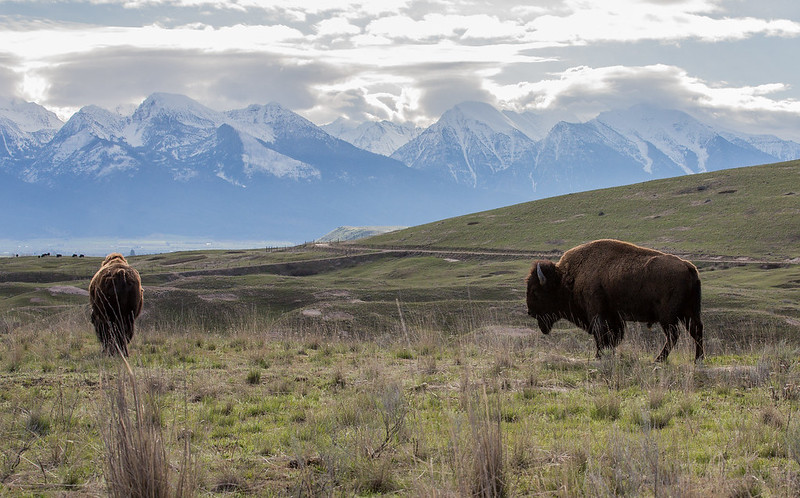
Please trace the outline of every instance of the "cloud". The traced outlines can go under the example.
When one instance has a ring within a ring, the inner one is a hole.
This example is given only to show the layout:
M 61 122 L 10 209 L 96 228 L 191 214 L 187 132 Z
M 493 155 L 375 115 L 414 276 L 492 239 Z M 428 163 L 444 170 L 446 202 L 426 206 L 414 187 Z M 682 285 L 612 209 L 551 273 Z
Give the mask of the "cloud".
M 0 53 L 0 96 L 17 96 L 20 92 L 20 87 L 22 82 L 22 78 L 20 74 L 13 69 L 19 67 L 20 61 L 15 57 L 5 54 Z
M 322 20 L 316 25 L 318 36 L 341 36 L 356 35 L 361 33 L 361 28 L 350 23 L 350 21 L 344 17 L 335 17 Z
M 522 38 L 525 34 L 525 28 L 512 19 L 502 20 L 496 16 L 483 14 L 475 15 L 458 15 L 433 13 L 425 15 L 418 20 L 405 15 L 398 15 L 382 17 L 373 21 L 367 26 L 366 30 L 370 35 L 401 41 L 411 41 L 429 43 L 445 39 L 466 41 L 475 40 L 507 40 L 514 41 Z
M 787 131 L 787 123 L 800 124 L 800 101 L 789 98 L 773 98 L 788 89 L 785 84 L 777 83 L 749 86 L 732 86 L 719 82 L 709 82 L 691 75 L 680 67 L 658 64 L 646 66 L 614 66 L 595 68 L 584 66 L 570 68 L 550 78 L 524 84 L 489 87 L 493 94 L 501 96 L 504 104 L 513 109 L 554 110 L 574 115 L 585 121 L 606 110 L 624 108 L 639 103 L 645 103 L 667 108 L 680 109 L 733 128 L 746 129 L 752 133 L 765 133 L 770 131 L 796 140 L 800 139 L 800 133 Z
M 800 76 L 794 65 L 772 61 L 769 74 L 751 70 L 748 63 L 716 65 L 709 70 L 692 50 L 666 52 L 651 47 L 714 46 L 714 55 L 736 57 L 744 52 L 760 55 L 762 47 L 789 47 L 800 34 L 796 10 L 783 8 L 780 15 L 767 15 L 766 2 L 743 0 L 539 0 L 532 6 L 513 1 L 431 0 L 344 1 L 310 0 L 65 0 L 51 20 L 43 19 L 45 0 L 10 3 L 0 31 L 0 92 L 20 95 L 66 113 L 88 103 L 113 108 L 122 103 L 137 103 L 154 91 L 182 93 L 214 108 L 225 109 L 274 100 L 321 124 L 344 114 L 355 119 L 387 119 L 428 124 L 449 108 L 465 100 L 480 100 L 516 108 L 565 108 L 582 117 L 637 102 L 649 102 L 752 120 L 759 112 L 778 117 L 796 114 Z
M 584 0 L 566 1 L 570 11 L 564 15 L 550 14 L 537 17 L 526 25 L 528 35 L 526 41 L 552 44 L 563 43 L 580 45 L 598 42 L 636 42 L 644 40 L 678 41 L 688 39 L 698 39 L 710 42 L 743 39 L 759 34 L 770 36 L 800 37 L 800 23 L 784 19 L 761 19 L 750 17 L 715 17 L 710 14 L 719 10 L 717 2 L 703 1 L 669 1 L 609 0 L 601 3 Z
M 131 48 L 108 48 L 84 55 L 80 54 L 62 59 L 59 64 L 40 69 L 38 74 L 50 81 L 61 82 L 50 87 L 47 93 L 47 104 L 57 107 L 79 107 L 91 102 L 111 109 L 122 103 L 139 103 L 149 94 L 158 91 L 185 94 L 215 109 L 225 110 L 257 103 L 276 101 L 290 108 L 299 110 L 314 107 L 316 100 L 314 85 L 346 76 L 345 68 L 338 68 L 319 62 L 287 59 L 279 55 L 235 53 L 207 53 L 195 50 L 146 50 Z

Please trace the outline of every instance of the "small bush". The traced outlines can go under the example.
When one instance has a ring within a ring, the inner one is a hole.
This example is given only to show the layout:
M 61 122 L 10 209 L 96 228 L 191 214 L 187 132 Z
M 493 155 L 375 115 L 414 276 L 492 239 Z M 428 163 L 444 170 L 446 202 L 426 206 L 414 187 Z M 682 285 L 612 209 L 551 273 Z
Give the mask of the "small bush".
M 128 375 L 121 373 L 118 377 L 116 390 L 108 392 L 108 410 L 103 437 L 107 454 L 104 471 L 109 495 L 115 497 L 148 496 L 158 497 L 177 496 L 192 496 L 195 490 L 189 443 L 186 437 L 182 463 L 175 476 L 170 465 L 164 442 L 164 434 L 160 423 L 161 415 L 153 391 L 141 393 L 144 384 L 139 382 L 128 367 Z
M 248 372 L 246 379 L 247 384 L 254 385 L 261 383 L 261 369 L 253 369 Z
M 777 408 L 773 406 L 769 406 L 764 408 L 761 412 L 761 419 L 764 424 L 768 426 L 772 427 L 776 429 L 783 429 L 786 423 L 783 416 Z
M 399 359 L 410 360 L 414 358 L 413 352 L 409 349 L 403 348 L 397 352 L 395 356 Z
M 612 393 L 611 393 L 597 397 L 594 402 L 594 405 L 590 411 L 591 418 L 595 420 L 616 420 L 619 418 L 621 410 L 621 402 L 620 397 Z
M 452 445 L 453 445 L 456 480 L 460 488 L 460 493 L 465 496 L 484 497 L 502 497 L 508 494 L 504 472 L 504 451 L 501 427 L 502 411 L 499 400 L 490 402 L 484 385 L 479 395 L 472 391 L 466 405 L 468 426 L 463 428 L 457 423 L 453 423 Z M 470 431 L 466 435 L 460 431 L 464 429 Z M 473 390 L 468 384 L 464 389 Z
M 632 419 L 635 424 L 640 426 L 643 430 L 657 429 L 655 430 L 662 429 L 669 425 L 674 415 L 673 411 L 667 408 L 664 408 L 656 410 L 650 410 L 644 409 L 634 410 L 632 414 Z
M 47 434 L 50 430 L 51 423 L 49 417 L 43 413 L 41 408 L 35 408 L 27 413 L 25 424 L 27 430 L 41 437 Z

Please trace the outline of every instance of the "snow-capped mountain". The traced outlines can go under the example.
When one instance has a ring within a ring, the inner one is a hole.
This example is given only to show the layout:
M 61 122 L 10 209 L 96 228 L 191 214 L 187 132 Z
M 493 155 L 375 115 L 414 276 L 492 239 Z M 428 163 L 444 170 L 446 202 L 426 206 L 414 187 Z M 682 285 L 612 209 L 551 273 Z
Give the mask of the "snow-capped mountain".
M 455 186 L 436 181 L 387 157 L 366 151 L 334 137 L 302 117 L 274 103 L 218 113 L 182 95 L 154 94 L 147 98 L 129 117 L 90 105 L 80 110 L 48 141 L 27 156 L 10 156 L 0 162 L 1 199 L 0 223 L 10 230 L 91 235 L 98 230 L 119 234 L 175 233 L 180 234 L 210 233 L 218 237 L 270 238 L 274 240 L 311 240 L 344 222 L 354 225 L 411 225 L 461 213 L 474 201 Z
M 746 135 L 723 131 L 719 135 L 733 144 L 745 147 L 750 146 L 766 154 L 772 158 L 776 158 L 782 161 L 787 161 L 800 158 L 800 144 L 795 142 L 782 140 L 777 137 L 770 135 Z
M 416 138 L 397 150 L 391 157 L 401 161 L 410 167 L 453 179 L 457 183 L 474 187 L 488 186 L 496 175 L 512 168 L 532 163 L 535 157 L 535 141 L 520 131 L 512 120 L 507 116 L 488 104 L 476 102 L 465 102 L 445 112 L 439 120 Z
M 61 128 L 49 142 L 45 144 L 36 156 L 22 171 L 22 178 L 31 183 L 39 182 L 50 184 L 58 181 L 58 177 L 65 175 L 89 175 L 94 178 L 104 177 L 114 171 L 122 171 L 137 167 L 137 162 L 129 146 L 121 138 L 127 120 L 122 116 L 94 106 L 86 106 L 76 113 Z
M 0 102 L 0 222 L 6 237 L 113 235 L 133 236 L 160 233 L 255 239 L 312 240 L 336 226 L 411 225 L 542 197 L 690 173 L 800 158 L 800 144 L 770 136 L 755 136 L 715 128 L 682 112 L 643 106 L 607 112 L 583 123 L 554 113 L 500 111 L 485 103 L 465 102 L 445 112 L 437 122 L 424 131 L 384 122 L 360 124 L 338 121 L 322 128 L 274 102 L 218 113 L 185 96 L 158 93 L 125 114 L 87 105 L 64 123 L 41 106 L 12 100 Z
M 538 197 L 611 186 L 671 176 L 800 158 L 800 144 L 770 136 L 755 136 L 718 130 L 682 112 L 640 105 L 624 110 L 606 112 L 584 123 L 559 121 L 547 114 L 500 112 L 487 104 L 463 103 L 449 110 L 437 122 L 392 155 L 410 167 L 432 172 L 455 182 L 477 188 L 499 189 L 520 195 L 526 193 Z
M 578 120 L 571 114 L 552 111 L 545 113 L 538 113 L 531 111 L 527 111 L 520 113 L 508 110 L 506 110 L 502 113 L 513 123 L 514 127 L 533 140 L 538 141 L 543 139 L 558 122 L 565 121 L 574 122 Z
M 38 148 L 50 141 L 63 124 L 55 114 L 41 106 L 18 99 L 4 99 L 0 97 L 0 165 L 4 159 L 18 160 L 27 157 Z
M 774 156 L 763 150 L 753 146 L 748 137 L 721 132 L 681 111 L 660 109 L 650 106 L 638 105 L 626 110 L 606 112 L 599 115 L 595 120 L 608 126 L 622 135 L 639 150 L 638 161 L 642 163 L 646 173 L 652 173 L 657 166 L 658 153 L 663 154 L 668 160 L 666 165 L 668 174 L 673 174 L 672 167 L 677 166 L 685 173 L 689 174 L 745 164 L 756 164 L 784 159 L 780 156 Z
M 346 141 L 362 149 L 378 154 L 389 156 L 402 146 L 417 137 L 424 130 L 410 123 L 399 124 L 387 121 L 369 121 L 358 124 L 344 118 L 340 118 L 322 127 L 322 129 L 333 136 Z
M 51 130 L 53 134 L 64 124 L 54 113 L 39 105 L 16 98 L 6 99 L 0 96 L 0 117 L 4 118 L 14 123 L 23 132 L 34 133 Z

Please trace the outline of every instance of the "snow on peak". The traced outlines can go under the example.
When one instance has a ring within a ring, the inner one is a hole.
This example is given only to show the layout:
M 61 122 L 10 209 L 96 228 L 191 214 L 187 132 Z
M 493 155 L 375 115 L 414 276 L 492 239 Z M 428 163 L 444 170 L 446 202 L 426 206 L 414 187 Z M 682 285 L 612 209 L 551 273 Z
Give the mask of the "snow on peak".
M 122 133 L 127 143 L 135 147 L 140 147 L 152 137 L 153 131 L 167 123 L 172 130 L 181 127 L 186 129 L 201 130 L 215 129 L 226 121 L 224 115 L 200 104 L 187 96 L 167 93 L 153 93 L 134 112 Z
M 502 112 L 513 124 L 518 130 L 534 141 L 538 141 L 544 139 L 550 131 L 559 121 L 572 119 L 573 116 L 555 112 L 549 112 L 540 114 L 530 111 L 526 111 L 520 113 L 508 110 Z
M 267 142 L 274 142 L 277 133 L 290 136 L 297 133 L 307 133 L 318 128 L 315 125 L 301 116 L 287 109 L 276 103 L 272 102 L 264 105 L 251 105 L 243 109 L 228 111 L 224 114 L 228 123 L 235 128 Z
M 488 128 L 492 132 L 505 134 L 509 134 L 517 128 L 510 119 L 491 105 L 486 103 L 469 101 L 457 105 L 444 113 L 440 121 L 448 125 L 456 128 L 463 127 L 473 128 L 477 125 Z
M 72 116 L 62 129 L 62 134 L 70 133 L 71 134 L 79 133 L 84 129 L 90 130 L 92 134 L 99 138 L 106 140 L 110 140 L 121 135 L 127 119 L 120 115 L 93 105 L 89 105 L 82 108 Z
M 211 124 L 217 125 L 223 122 L 222 114 L 212 110 L 184 95 L 163 93 L 153 93 L 136 109 L 131 120 L 138 122 L 144 122 L 163 117 L 175 119 L 183 124 L 189 125 L 200 126 Z
M 320 171 L 312 166 L 298 160 L 286 156 L 264 146 L 249 135 L 241 135 L 243 148 L 242 159 L 244 167 L 244 173 L 250 178 L 256 173 L 268 173 L 280 178 L 289 178 L 295 180 L 314 178 L 318 180 L 321 176 Z
M 274 124 L 278 116 L 282 115 L 285 111 L 278 104 L 269 104 L 265 105 L 251 105 L 243 109 L 228 111 L 225 114 L 228 123 L 238 131 L 246 133 L 263 141 L 271 143 L 275 141 Z
M 423 131 L 411 123 L 398 124 L 388 121 L 367 121 L 359 124 L 343 118 L 339 119 L 322 127 L 326 132 L 335 137 L 348 142 L 362 149 L 378 154 L 389 156 L 401 147 L 418 136 Z
M 46 130 L 56 131 L 62 127 L 64 123 L 52 112 L 40 105 L 17 98 L 0 98 L 0 118 L 5 118 L 14 123 L 22 132 L 31 133 Z
M 624 110 L 603 112 L 595 119 L 609 126 L 636 144 L 643 156 L 649 159 L 648 167 L 652 165 L 652 160 L 648 154 L 648 143 L 663 153 L 687 173 L 694 173 L 686 157 L 687 152 L 693 153 L 697 160 L 698 172 L 706 171 L 706 162 L 708 158 L 706 147 L 716 134 L 711 127 L 700 122 L 684 112 L 676 110 L 668 110 L 642 104 Z

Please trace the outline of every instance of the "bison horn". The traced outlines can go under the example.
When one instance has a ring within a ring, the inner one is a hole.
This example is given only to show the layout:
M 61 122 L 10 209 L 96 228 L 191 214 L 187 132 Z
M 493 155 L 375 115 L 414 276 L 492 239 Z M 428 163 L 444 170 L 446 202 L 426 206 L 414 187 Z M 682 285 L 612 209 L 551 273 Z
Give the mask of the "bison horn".
M 539 263 L 537 263 L 536 270 L 539 281 L 542 286 L 546 284 L 547 279 L 543 272 Z

